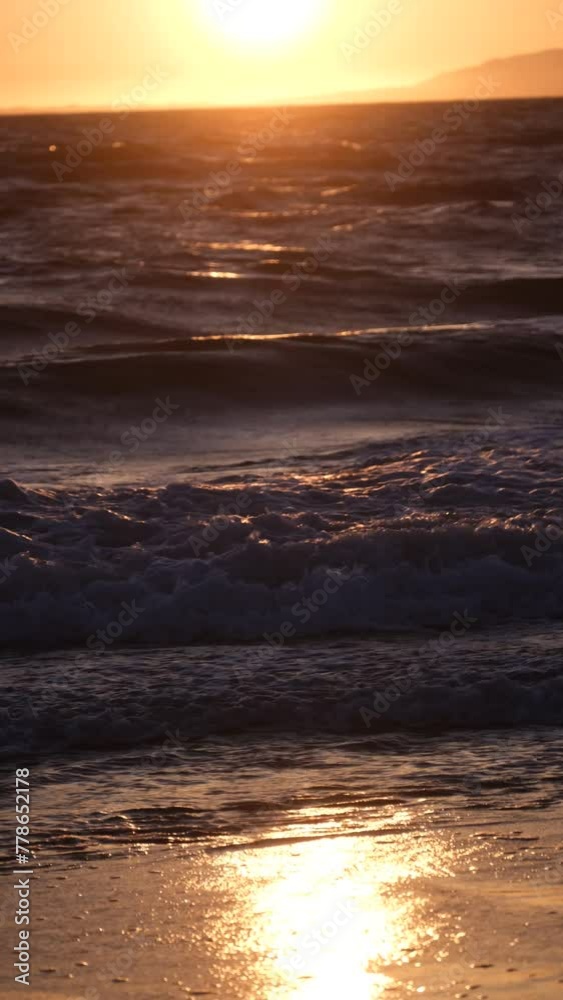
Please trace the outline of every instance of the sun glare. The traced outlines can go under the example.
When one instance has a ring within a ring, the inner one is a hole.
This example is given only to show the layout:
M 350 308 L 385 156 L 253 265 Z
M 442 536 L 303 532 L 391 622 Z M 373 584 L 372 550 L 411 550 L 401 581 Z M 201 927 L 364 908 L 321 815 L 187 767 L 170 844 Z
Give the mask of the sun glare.
M 235 41 L 248 46 L 274 45 L 286 43 L 298 37 L 313 26 L 316 18 L 321 14 L 323 5 L 322 0 L 203 0 L 208 14 L 225 34 Z

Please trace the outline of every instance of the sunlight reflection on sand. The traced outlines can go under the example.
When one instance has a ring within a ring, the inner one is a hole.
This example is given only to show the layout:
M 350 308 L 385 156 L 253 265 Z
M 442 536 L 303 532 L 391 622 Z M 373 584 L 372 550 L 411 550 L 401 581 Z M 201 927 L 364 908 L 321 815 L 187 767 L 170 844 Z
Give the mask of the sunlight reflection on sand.
M 397 854 L 397 844 L 378 842 L 374 852 L 374 841 L 367 837 L 345 838 L 333 838 L 230 856 L 234 879 L 248 878 L 251 890 L 244 903 L 256 951 L 267 950 L 271 965 L 268 976 L 273 988 L 267 999 L 281 996 L 298 1000 L 332 1000 L 347 995 L 359 1000 L 370 1000 L 384 994 L 395 982 L 388 970 L 407 965 L 413 953 L 440 937 L 436 926 L 425 923 L 416 893 L 403 891 L 414 878 L 447 874 L 448 862 L 443 841 L 413 842 L 412 849 Z M 279 979 L 285 981 L 280 993 Z

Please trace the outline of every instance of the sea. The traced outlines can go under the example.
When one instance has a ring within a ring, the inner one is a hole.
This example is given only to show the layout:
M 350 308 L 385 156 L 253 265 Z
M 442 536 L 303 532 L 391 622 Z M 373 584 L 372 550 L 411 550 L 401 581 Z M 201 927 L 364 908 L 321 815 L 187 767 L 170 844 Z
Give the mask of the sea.
M 31 770 L 34 792 L 32 848 L 38 866 L 74 864 L 158 845 L 221 847 L 431 824 L 452 828 L 485 811 L 548 810 L 560 801 L 563 694 L 563 143 L 561 100 L 452 106 L 441 104 L 136 112 L 3 117 L 0 121 L 0 460 L 0 740 L 2 772 L 10 788 L 15 767 Z M 11 798 L 1 841 L 11 859 Z

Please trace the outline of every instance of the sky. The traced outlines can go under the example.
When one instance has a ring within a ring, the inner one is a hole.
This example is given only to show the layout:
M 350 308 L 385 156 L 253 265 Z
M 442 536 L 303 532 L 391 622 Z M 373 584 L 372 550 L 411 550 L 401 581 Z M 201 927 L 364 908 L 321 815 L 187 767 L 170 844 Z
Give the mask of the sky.
M 413 83 L 446 71 L 494 58 L 563 46 L 563 17 L 548 17 L 548 11 L 558 12 L 561 0 L 254 0 L 0 0 L 0 107 L 4 110 L 84 106 L 105 108 L 125 99 L 133 106 L 196 106 L 283 102 L 328 94 Z

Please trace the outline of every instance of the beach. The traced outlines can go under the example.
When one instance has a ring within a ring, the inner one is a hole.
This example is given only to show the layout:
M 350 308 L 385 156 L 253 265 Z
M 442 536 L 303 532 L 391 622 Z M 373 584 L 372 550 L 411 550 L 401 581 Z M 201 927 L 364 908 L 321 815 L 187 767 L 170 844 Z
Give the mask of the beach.
M 211 851 L 174 844 L 166 848 L 141 848 L 137 856 L 75 866 L 56 866 L 33 879 L 33 997 L 100 998 L 126 997 L 141 1000 L 202 996 L 257 1000 L 336 998 L 346 992 L 358 1000 L 410 996 L 496 998 L 526 997 L 542 1000 L 560 996 L 563 976 L 561 957 L 563 859 L 559 836 L 561 813 L 556 807 L 542 814 L 486 812 L 475 825 L 466 821 L 455 832 L 426 821 L 423 801 L 410 810 L 421 818 L 418 833 L 394 831 L 392 825 L 357 836 L 340 831 L 317 839 L 312 822 L 309 836 L 281 842 L 274 829 L 257 843 Z M 21 988 L 2 978 L 2 997 L 20 996 Z M 2 928 L 2 949 L 9 947 L 14 929 Z

